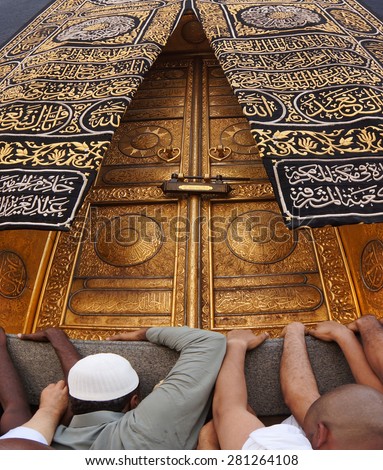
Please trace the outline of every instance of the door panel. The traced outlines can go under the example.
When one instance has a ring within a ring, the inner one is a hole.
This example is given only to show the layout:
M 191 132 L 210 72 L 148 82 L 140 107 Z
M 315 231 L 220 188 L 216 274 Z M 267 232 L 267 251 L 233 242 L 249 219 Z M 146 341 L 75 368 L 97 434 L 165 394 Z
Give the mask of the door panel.
M 361 225 L 345 226 L 340 228 L 341 239 L 344 246 L 346 255 L 349 261 L 351 272 L 360 304 L 361 314 L 373 314 L 380 318 L 383 310 L 383 224 L 365 224 Z
M 165 56 L 157 62 L 140 89 L 115 136 L 96 183 L 72 231 L 60 236 L 38 315 L 38 328 L 53 323 L 62 325 L 73 337 L 87 338 L 108 336 L 117 330 L 149 326 L 186 325 L 224 331 L 233 328 L 249 328 L 268 331 L 273 336 L 278 335 L 285 324 L 294 320 L 311 324 L 331 318 L 345 321 L 359 314 L 337 229 L 289 231 L 284 224 L 247 122 L 220 68 L 211 54 L 186 57 Z M 166 195 L 159 186 L 173 174 L 211 178 L 221 174 L 231 186 L 231 192 L 225 197 L 184 192 L 174 196 Z
M 202 141 L 205 172 L 213 176 L 219 174 L 227 178 L 233 188 L 227 200 L 205 199 L 202 203 L 203 223 L 202 248 L 202 323 L 205 328 L 220 330 L 235 328 L 248 328 L 266 330 L 273 336 L 279 335 L 283 326 L 292 321 L 301 321 L 307 324 L 334 318 L 342 322 L 350 321 L 358 316 L 358 308 L 339 239 L 335 227 L 321 230 L 302 229 L 296 232 L 288 230 L 283 221 L 261 161 L 247 121 L 243 116 L 240 106 L 234 104 L 230 88 L 224 84 L 223 71 L 213 59 L 205 59 L 203 71 L 204 132 Z

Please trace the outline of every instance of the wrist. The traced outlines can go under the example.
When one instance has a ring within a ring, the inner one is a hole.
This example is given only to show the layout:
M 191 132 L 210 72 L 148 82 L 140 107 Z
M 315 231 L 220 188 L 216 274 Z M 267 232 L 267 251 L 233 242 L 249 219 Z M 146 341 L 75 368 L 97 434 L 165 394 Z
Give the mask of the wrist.
M 246 351 L 245 352 L 247 351 L 247 343 L 246 343 L 240 339 L 236 338 L 229 338 L 227 339 L 226 348 L 228 350 Z
M 140 334 L 139 339 L 142 341 L 148 341 L 147 335 L 147 331 L 148 332 L 150 328 L 143 328 L 140 330 L 139 331 Z
M 332 339 L 338 343 L 346 341 L 350 341 L 351 338 L 355 338 L 355 333 L 346 327 L 343 328 L 336 331 L 332 334 Z
M 285 338 L 289 337 L 290 338 L 296 338 L 305 341 L 305 327 L 303 326 L 293 326 L 295 327 L 286 328 L 284 335 Z
M 35 413 L 35 417 L 39 417 L 39 419 L 46 419 L 58 423 L 63 413 L 63 410 L 58 408 L 54 406 L 45 405 L 41 406 L 41 404 L 39 408 Z

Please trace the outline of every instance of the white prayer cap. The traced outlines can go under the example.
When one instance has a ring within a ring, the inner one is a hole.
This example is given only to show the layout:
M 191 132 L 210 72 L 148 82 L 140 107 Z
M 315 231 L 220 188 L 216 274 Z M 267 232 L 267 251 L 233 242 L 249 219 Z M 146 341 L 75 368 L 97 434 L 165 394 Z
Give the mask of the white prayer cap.
M 118 354 L 110 353 L 101 353 L 87 356 L 78 361 L 69 371 L 68 382 L 69 394 L 75 398 L 86 401 L 106 401 L 115 399 L 126 395 L 136 389 L 139 383 L 139 377 L 128 360 Z

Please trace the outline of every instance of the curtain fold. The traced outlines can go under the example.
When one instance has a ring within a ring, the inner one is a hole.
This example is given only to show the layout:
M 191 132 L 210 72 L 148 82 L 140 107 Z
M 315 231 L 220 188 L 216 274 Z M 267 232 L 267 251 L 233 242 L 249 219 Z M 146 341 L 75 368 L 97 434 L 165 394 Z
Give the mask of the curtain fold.
M 287 227 L 335 225 L 383 221 L 383 24 L 355 0 L 285 1 L 195 0 L 195 9 L 215 53 L 250 125 L 285 220 Z
M 113 135 L 132 98 L 176 26 L 185 8 L 185 1 L 177 0 L 150 1 L 120 0 L 56 0 L 0 50 L 0 229 L 24 228 L 58 230 L 67 230 L 92 183 Z

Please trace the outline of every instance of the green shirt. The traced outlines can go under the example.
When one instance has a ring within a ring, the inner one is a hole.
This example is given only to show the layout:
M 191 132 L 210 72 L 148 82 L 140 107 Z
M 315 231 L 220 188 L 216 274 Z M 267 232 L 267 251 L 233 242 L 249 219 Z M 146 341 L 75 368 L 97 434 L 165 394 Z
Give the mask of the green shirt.
M 153 390 L 136 408 L 124 414 L 106 411 L 95 412 L 75 416 L 68 427 L 60 425 L 55 434 L 52 446 L 59 449 L 136 450 L 147 449 L 151 450 L 170 449 L 186 450 L 195 448 L 199 432 L 205 421 L 211 404 L 211 394 L 226 350 L 226 338 L 218 333 L 185 327 L 165 327 L 163 328 L 150 328 L 146 335 L 150 342 L 166 346 L 180 352 L 179 359 L 161 385 Z

